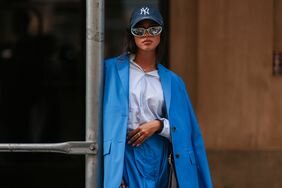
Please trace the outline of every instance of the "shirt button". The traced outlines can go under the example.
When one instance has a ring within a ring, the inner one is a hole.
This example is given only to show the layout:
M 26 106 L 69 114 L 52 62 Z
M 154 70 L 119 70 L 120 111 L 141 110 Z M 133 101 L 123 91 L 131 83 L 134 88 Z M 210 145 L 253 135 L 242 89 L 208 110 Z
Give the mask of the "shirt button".
M 172 128 L 173 133 L 174 132 L 176 131 L 176 127 L 174 125 Z
M 180 158 L 180 154 L 178 152 L 175 156 L 176 158 Z

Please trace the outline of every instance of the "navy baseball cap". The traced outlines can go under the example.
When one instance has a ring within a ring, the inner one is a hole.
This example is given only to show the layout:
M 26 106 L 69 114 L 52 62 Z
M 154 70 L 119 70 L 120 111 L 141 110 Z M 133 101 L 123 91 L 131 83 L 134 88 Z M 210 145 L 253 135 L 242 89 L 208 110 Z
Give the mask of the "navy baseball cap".
M 131 16 L 130 23 L 130 28 L 132 28 L 139 22 L 146 19 L 151 20 L 155 22 L 161 26 L 163 26 L 164 25 L 163 20 L 163 18 L 160 13 L 158 9 L 155 7 L 151 5 L 145 5 L 135 8 Z

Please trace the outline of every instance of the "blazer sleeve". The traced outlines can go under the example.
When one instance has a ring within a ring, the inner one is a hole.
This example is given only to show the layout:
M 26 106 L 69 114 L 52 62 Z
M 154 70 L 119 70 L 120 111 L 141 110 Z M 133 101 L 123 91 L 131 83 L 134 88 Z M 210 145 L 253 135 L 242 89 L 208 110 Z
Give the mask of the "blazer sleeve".
M 212 188 L 212 181 L 209 168 L 207 157 L 205 149 L 204 142 L 195 114 L 190 100 L 187 91 L 186 87 L 182 79 L 180 79 L 185 97 L 186 104 L 188 108 L 188 111 L 190 116 L 192 132 L 192 143 L 197 162 L 198 166 L 198 172 L 199 184 L 200 188 Z

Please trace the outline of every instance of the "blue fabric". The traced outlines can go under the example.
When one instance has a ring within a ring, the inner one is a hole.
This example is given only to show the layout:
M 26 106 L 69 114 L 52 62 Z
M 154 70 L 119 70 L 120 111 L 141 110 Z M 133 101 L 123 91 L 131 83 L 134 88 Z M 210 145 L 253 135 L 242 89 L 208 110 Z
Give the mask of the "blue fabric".
M 158 63 L 158 71 L 163 89 L 167 113 L 166 116 L 170 123 L 170 129 L 176 175 L 180 188 L 212 188 L 212 183 L 209 168 L 202 136 L 189 98 L 184 83 L 181 78 Z M 127 55 L 124 55 L 104 61 L 105 65 L 104 71 L 105 78 L 103 109 L 103 134 L 104 144 L 103 148 L 104 158 L 104 188 L 118 188 L 122 180 L 124 167 L 124 162 L 125 152 L 129 151 L 126 147 L 126 138 L 128 119 L 128 113 L 129 77 L 129 60 Z
M 130 145 L 126 145 L 125 151 L 124 170 L 123 178 L 128 188 L 158 188 L 167 187 L 169 171 L 167 158 L 168 154 L 169 141 L 161 136 L 157 135 L 153 135 L 153 136 L 144 142 L 141 146 L 137 147 L 133 147 Z

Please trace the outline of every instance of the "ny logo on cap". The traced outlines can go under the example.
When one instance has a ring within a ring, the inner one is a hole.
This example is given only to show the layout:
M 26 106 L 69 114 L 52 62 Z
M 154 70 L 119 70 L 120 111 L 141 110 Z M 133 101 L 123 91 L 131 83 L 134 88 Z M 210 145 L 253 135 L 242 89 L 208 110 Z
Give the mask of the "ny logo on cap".
M 150 9 L 148 7 L 144 7 L 140 9 L 140 14 L 143 15 L 149 15 L 150 14 L 149 11 Z

